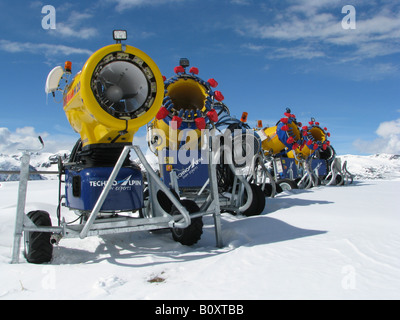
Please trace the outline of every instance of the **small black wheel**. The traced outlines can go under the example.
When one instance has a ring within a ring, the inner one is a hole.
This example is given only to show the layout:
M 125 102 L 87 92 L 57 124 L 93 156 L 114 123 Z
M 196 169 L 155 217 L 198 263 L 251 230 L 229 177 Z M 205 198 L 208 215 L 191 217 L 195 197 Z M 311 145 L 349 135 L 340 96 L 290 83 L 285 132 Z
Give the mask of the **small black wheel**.
M 271 197 L 273 189 L 272 184 L 270 183 L 266 183 L 264 189 L 264 195 L 267 197 Z
M 25 256 L 28 262 L 31 263 L 38 264 L 47 263 L 51 261 L 53 252 L 53 246 L 50 242 L 51 233 L 47 232 L 24 232 L 25 244 Z M 37 211 L 31 211 L 27 215 L 36 226 L 41 227 L 51 227 L 52 223 L 48 212 L 39 210 Z
M 281 189 L 283 191 L 295 189 L 298 189 L 298 187 L 295 181 L 293 180 L 287 179 L 283 179 L 277 182 L 277 183 Z
M 183 229 L 181 228 L 171 228 L 172 235 L 174 240 L 184 245 L 189 246 L 193 245 L 199 241 L 203 232 L 203 224 L 202 217 L 200 217 L 191 219 L 191 223 L 188 227 Z M 186 208 L 189 213 L 195 213 L 201 211 L 197 204 L 193 201 L 189 200 L 181 200 L 182 205 Z M 171 211 L 171 215 L 180 215 L 179 211 L 174 205 Z
M 173 205 L 172 201 L 171 201 L 165 193 L 161 190 L 160 189 L 157 193 L 157 199 L 161 207 L 164 211 L 168 213 L 171 212 Z M 177 199 L 179 199 L 179 195 L 177 193 L 174 189 L 170 189 L 170 190 Z
M 264 211 L 266 201 L 265 200 L 265 195 L 260 186 L 259 186 L 255 184 L 250 184 L 251 190 L 252 190 L 253 198 L 252 202 L 250 206 L 246 211 L 242 212 L 242 214 L 248 217 L 251 216 L 255 216 L 260 214 Z M 247 200 L 247 194 L 245 191 L 244 202 L 243 201 L 244 204 Z

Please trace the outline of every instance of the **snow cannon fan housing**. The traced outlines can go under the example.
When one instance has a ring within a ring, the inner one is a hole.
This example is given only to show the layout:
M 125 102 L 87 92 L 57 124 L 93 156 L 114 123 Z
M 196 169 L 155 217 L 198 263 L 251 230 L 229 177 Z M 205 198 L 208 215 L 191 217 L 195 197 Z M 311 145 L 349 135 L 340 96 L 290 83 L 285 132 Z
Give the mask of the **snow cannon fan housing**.
M 63 92 L 63 107 L 68 120 L 74 130 L 80 134 L 84 150 L 89 146 L 101 144 L 128 144 L 132 142 L 134 135 L 140 127 L 144 126 L 154 118 L 160 108 L 164 94 L 163 79 L 158 67 L 148 55 L 138 49 L 127 45 L 115 44 L 103 48 L 95 52 L 88 60 L 81 70 Z M 53 88 L 46 88 L 47 93 L 57 91 Z M 47 83 L 52 83 L 49 79 L 52 73 L 50 73 Z M 56 71 L 54 76 L 60 76 Z M 66 74 L 71 70 L 65 70 Z
M 290 113 L 290 110 L 284 113 L 285 116 L 279 120 L 276 126 L 272 127 L 268 127 L 257 131 L 262 141 L 262 148 L 264 152 L 270 155 L 276 155 L 282 153 L 286 153 L 287 150 L 293 150 L 298 148 L 302 144 L 302 139 L 296 116 Z
M 201 130 L 205 129 L 208 124 L 218 122 L 218 115 L 216 111 L 213 107 L 216 101 L 221 102 L 225 99 L 220 91 L 213 91 L 219 84 L 212 78 L 206 81 L 198 77 L 199 71 L 195 66 L 190 68 L 189 73 L 186 73 L 186 68 L 190 66 L 188 59 L 184 58 L 180 60 L 180 65 L 174 69 L 176 75 L 164 82 L 165 94 L 163 104 L 155 119 L 152 124 L 153 129 L 161 130 L 163 132 L 162 137 L 157 136 L 157 141 L 151 140 L 150 144 L 151 149 L 158 151 L 167 148 L 171 150 L 178 150 L 182 144 L 179 138 L 181 131 L 191 132 L 190 137 L 197 137 L 193 140 L 197 143 L 197 139 L 201 137 Z M 183 143 L 190 141 L 183 141 Z

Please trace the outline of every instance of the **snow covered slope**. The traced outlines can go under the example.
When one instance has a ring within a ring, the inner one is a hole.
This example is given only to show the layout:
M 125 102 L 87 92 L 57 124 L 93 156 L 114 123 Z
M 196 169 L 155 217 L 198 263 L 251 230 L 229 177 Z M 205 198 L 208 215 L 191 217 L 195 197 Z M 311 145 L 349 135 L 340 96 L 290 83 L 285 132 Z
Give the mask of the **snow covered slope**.
M 274 199 L 267 198 L 267 204 L 262 215 L 248 218 L 223 214 L 222 221 L 224 248 L 216 249 L 211 217 L 204 217 L 205 226 L 201 240 L 192 247 L 185 247 L 173 240 L 169 231 L 145 232 L 80 239 L 63 239 L 55 249 L 53 263 L 46 265 L 29 265 L 21 255 L 20 264 L 10 265 L 11 257 L 18 182 L 0 182 L 0 299 L 247 299 L 400 299 L 400 235 L 398 159 L 379 157 L 361 158 L 354 156 L 347 156 L 349 171 L 371 180 L 359 179 L 349 186 L 327 186 L 281 193 Z M 55 224 L 58 182 L 50 180 L 29 182 L 26 211 L 41 209 L 52 213 L 52 219 Z M 66 216 L 72 220 L 75 216 L 63 207 Z M 366 164 L 376 171 L 365 171 Z
M 376 154 L 377 155 L 365 156 L 345 155 L 339 157 L 342 159 L 342 163 L 347 160 L 348 164 L 348 168 L 351 173 L 355 175 L 355 179 L 360 180 L 383 179 L 389 179 L 400 178 L 400 155 Z

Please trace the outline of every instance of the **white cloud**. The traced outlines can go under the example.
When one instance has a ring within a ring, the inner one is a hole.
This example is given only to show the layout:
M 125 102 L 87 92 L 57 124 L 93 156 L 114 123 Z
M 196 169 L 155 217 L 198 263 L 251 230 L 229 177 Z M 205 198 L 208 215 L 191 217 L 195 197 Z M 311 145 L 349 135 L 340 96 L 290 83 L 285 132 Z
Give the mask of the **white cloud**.
M 368 7 L 369 11 L 357 11 L 356 30 L 346 30 L 342 28 L 342 19 L 346 16 L 340 12 L 344 1 L 334 0 L 293 0 L 285 10 L 276 13 L 273 18 L 266 22 L 254 19 L 243 19 L 235 28 L 238 33 L 248 38 L 280 41 L 281 48 L 286 48 L 294 43 L 298 46 L 309 47 L 317 43 L 324 51 L 324 55 L 336 58 L 338 50 L 331 51 L 332 47 L 346 49 L 346 53 L 351 52 L 351 59 L 360 61 L 366 59 L 400 53 L 400 10 L 391 8 L 388 4 L 377 5 Z M 302 59 L 304 55 L 291 56 Z
M 266 49 L 267 46 L 262 45 L 258 45 L 250 43 L 245 43 L 247 44 L 242 44 L 241 47 L 249 50 L 252 51 L 258 52 L 263 50 Z
M 249 0 L 232 0 L 230 1 L 232 4 L 241 5 L 250 5 L 251 3 L 251 1 Z
M 360 140 L 362 139 L 357 140 L 353 143 L 356 148 L 361 152 L 374 154 L 377 153 L 400 154 L 400 119 L 396 119 L 398 120 L 389 121 L 381 123 L 376 131 L 378 138 L 374 140 L 370 141 Z
M 67 55 L 75 54 L 90 55 L 92 54 L 92 51 L 86 49 L 78 48 L 71 47 L 63 45 L 59 45 L 40 43 L 21 42 L 17 42 L 6 40 L 0 39 L 0 50 L 3 51 L 14 53 L 20 52 L 24 52 L 36 54 L 43 54 L 47 56 L 55 56 L 60 54 Z
M 88 24 L 87 22 L 94 16 L 88 13 L 82 12 L 72 11 L 68 18 L 65 22 L 61 22 L 57 21 L 56 25 L 56 29 L 52 30 L 49 30 L 49 33 L 58 36 L 74 38 L 82 39 L 86 40 L 96 36 L 98 33 L 97 29 L 92 27 L 85 27 L 81 24 Z
M 151 5 L 152 6 L 165 4 L 170 3 L 179 2 L 183 2 L 186 0 L 135 0 L 111 0 L 111 1 L 116 3 L 117 4 L 116 9 L 117 11 L 121 11 L 132 8 L 137 7 L 143 6 L 147 6 Z
M 269 58 L 279 59 L 288 58 L 308 60 L 316 58 L 325 57 L 326 55 L 322 50 L 318 50 L 316 47 L 308 45 L 304 46 L 298 46 L 289 48 L 283 47 L 274 49 L 274 51 L 269 54 L 268 55 Z

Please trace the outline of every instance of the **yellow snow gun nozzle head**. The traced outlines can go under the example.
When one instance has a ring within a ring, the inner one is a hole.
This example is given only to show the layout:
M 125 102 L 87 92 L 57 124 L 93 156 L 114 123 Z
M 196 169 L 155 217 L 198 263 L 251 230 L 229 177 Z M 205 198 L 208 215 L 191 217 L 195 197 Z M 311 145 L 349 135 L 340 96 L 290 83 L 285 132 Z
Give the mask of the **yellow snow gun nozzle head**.
M 281 118 L 277 125 L 273 127 L 268 127 L 261 130 L 259 134 L 263 139 L 262 144 L 262 148 L 266 154 L 271 155 L 276 155 L 285 151 L 295 149 L 300 145 L 301 141 L 301 137 L 300 130 L 298 124 L 294 115 L 286 112 L 284 118 Z
M 313 119 L 309 122 L 309 126 L 303 126 L 301 131 L 303 139 L 303 141 L 301 145 L 288 154 L 289 157 L 293 158 L 295 157 L 294 152 L 297 158 L 303 159 L 307 159 L 319 150 L 326 150 L 330 143 L 327 139 L 330 137 L 330 133 L 328 132 L 326 127 L 322 128 L 319 123 Z
M 126 45 L 116 44 L 101 48 L 92 55 L 64 92 L 63 99 L 63 105 L 67 118 L 74 130 L 80 134 L 83 145 L 115 143 L 131 143 L 134 135 L 140 127 L 144 126 L 154 118 L 162 104 L 164 93 L 163 79 L 158 67 L 148 55 L 136 48 Z
M 194 145 L 199 146 L 198 141 L 201 135 L 201 130 L 205 129 L 208 124 L 218 122 L 218 115 L 213 107 L 215 102 L 221 102 L 225 99 L 220 91 L 215 91 L 211 88 L 215 88 L 219 85 L 213 78 L 206 81 L 198 77 L 199 70 L 193 66 L 187 74 L 186 69 L 189 65 L 188 59 L 181 59 L 179 66 L 174 69 L 176 76 L 164 81 L 165 93 L 163 104 L 152 124 L 152 129 L 158 131 L 158 137 L 162 136 L 153 148 L 159 150 L 166 148 L 177 150 L 184 144 L 191 144 L 192 140 Z

